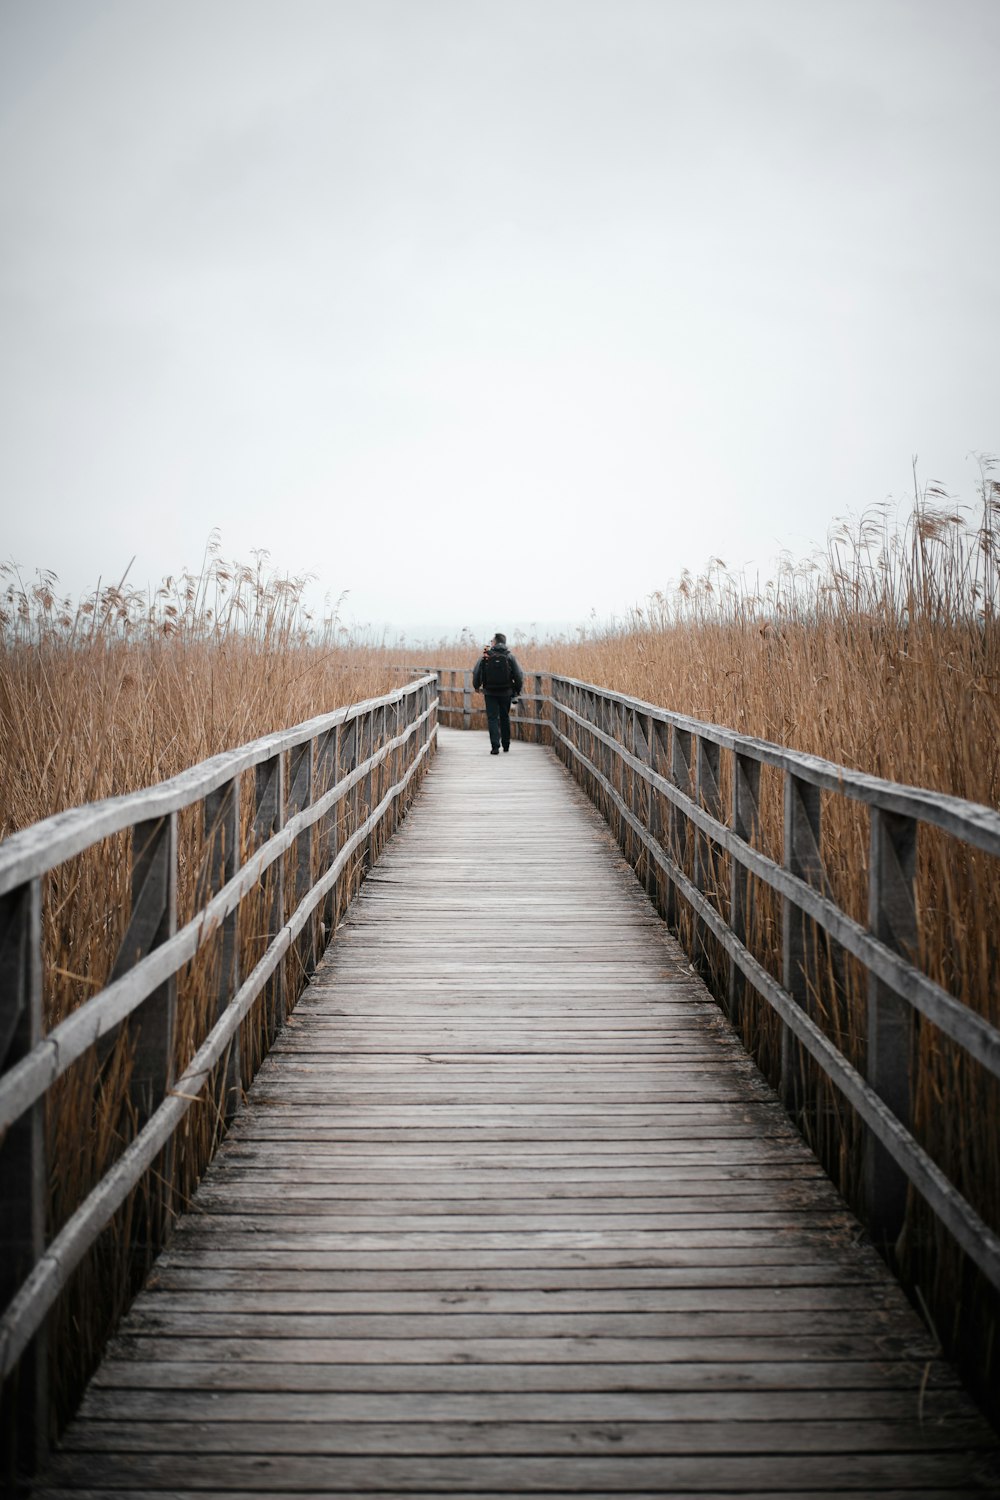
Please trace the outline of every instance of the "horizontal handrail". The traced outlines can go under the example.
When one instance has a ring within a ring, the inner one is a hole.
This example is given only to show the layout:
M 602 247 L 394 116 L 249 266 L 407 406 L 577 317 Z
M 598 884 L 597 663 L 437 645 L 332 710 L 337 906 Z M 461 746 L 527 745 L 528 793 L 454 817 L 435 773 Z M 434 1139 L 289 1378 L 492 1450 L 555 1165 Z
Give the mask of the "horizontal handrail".
M 602 699 L 698 737 L 727 750 L 792 773 L 815 786 L 939 828 L 988 853 L 1000 856 L 1000 811 L 953 796 L 873 776 L 808 753 L 797 751 L 665 709 L 636 698 L 567 677 L 551 678 L 566 687 L 599 694 Z
M 262 846 L 189 922 L 120 977 L 84 1003 L 44 1037 L 38 1046 L 0 1079 L 0 1132 L 10 1125 L 88 1049 L 127 1018 L 166 979 L 197 954 L 221 924 L 277 860 L 290 849 L 301 834 L 318 822 L 391 752 L 403 746 L 428 719 L 432 710 L 427 709 L 400 735 L 391 740 L 321 798 L 286 823 L 283 829 Z
M 137 1185 L 203 1091 L 211 1073 L 235 1037 L 239 1026 L 311 915 L 346 867 L 348 861 L 408 786 L 429 750 L 429 742 L 423 743 L 406 772 L 343 847 L 334 862 L 297 907 L 231 1001 L 165 1099 L 112 1168 L 79 1207 L 45 1251 L 0 1320 L 0 1379 L 10 1374 L 78 1264 L 133 1188 Z
M 620 760 L 683 813 L 686 819 L 739 862 L 742 867 L 763 880 L 821 926 L 869 970 L 970 1053 L 995 1076 L 1000 1077 L 1000 1030 L 956 999 L 913 964 L 887 946 L 821 892 L 756 849 L 696 803 L 680 789 L 586 719 L 564 705 L 559 705 L 559 712 L 581 726 L 616 753 Z M 587 761 L 588 769 L 598 775 L 591 762 Z
M 48 871 L 102 839 L 132 827 L 136 822 L 156 819 L 190 806 L 243 772 L 334 729 L 369 715 L 373 709 L 399 702 L 428 679 L 423 678 L 378 698 L 361 701 L 258 739 L 232 751 L 222 752 L 154 786 L 59 812 L 9 836 L 0 843 L 0 895 Z

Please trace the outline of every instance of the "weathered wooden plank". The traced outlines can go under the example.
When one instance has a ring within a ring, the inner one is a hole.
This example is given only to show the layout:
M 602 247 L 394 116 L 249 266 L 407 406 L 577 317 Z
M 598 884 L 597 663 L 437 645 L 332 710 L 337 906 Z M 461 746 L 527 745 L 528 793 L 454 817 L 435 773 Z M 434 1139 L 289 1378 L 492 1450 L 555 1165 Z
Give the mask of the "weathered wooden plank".
M 519 1213 L 526 1201 L 538 1199 L 552 1204 L 585 1202 L 588 1211 L 653 1211 L 666 1205 L 676 1212 L 695 1201 L 710 1199 L 712 1208 L 723 1202 L 728 1208 L 772 1204 L 779 1184 L 786 1202 L 827 1202 L 826 1185 L 818 1175 L 783 1167 L 764 1175 L 759 1167 L 742 1178 L 739 1168 L 720 1169 L 699 1180 L 693 1167 L 684 1177 L 660 1176 L 655 1169 L 623 1168 L 620 1177 L 611 1170 L 589 1176 L 537 1173 L 533 1175 L 518 1167 L 504 1173 L 478 1174 L 475 1182 L 464 1176 L 446 1187 L 447 1198 L 428 1173 L 425 1180 L 396 1175 L 392 1181 L 340 1181 L 338 1173 L 291 1173 L 284 1188 L 263 1171 L 234 1173 L 224 1185 L 202 1194 L 199 1202 L 204 1209 L 237 1205 L 244 1213 L 249 1202 L 259 1209 L 297 1200 L 304 1203 L 322 1202 L 330 1212 L 333 1205 L 365 1203 L 367 1212 L 379 1212 L 386 1205 L 397 1211 L 403 1202 L 435 1204 L 461 1202 L 488 1204 L 491 1210 L 516 1203 Z
M 133 1392 L 180 1393 L 187 1402 L 193 1394 L 211 1394 L 213 1403 L 219 1392 L 257 1392 L 269 1399 L 318 1393 L 456 1393 L 598 1392 L 603 1393 L 708 1393 L 713 1401 L 722 1393 L 819 1393 L 838 1407 L 845 1392 L 861 1392 L 868 1401 L 885 1392 L 903 1393 L 905 1413 L 918 1419 L 923 1412 L 933 1413 L 939 1397 L 950 1396 L 960 1413 L 968 1414 L 968 1400 L 952 1372 L 913 1357 L 844 1358 L 786 1361 L 761 1358 L 748 1361 L 566 1361 L 560 1364 L 443 1361 L 439 1363 L 382 1362 L 249 1360 L 240 1357 L 197 1360 L 107 1358 L 95 1375 L 89 1392 L 113 1391 L 112 1403 Z
M 122 1322 L 121 1337 L 152 1335 L 181 1339 L 210 1337 L 296 1340 L 350 1340 L 358 1338 L 406 1340 L 599 1339 L 728 1339 L 771 1338 L 778 1327 L 784 1339 L 850 1334 L 863 1338 L 876 1337 L 890 1326 L 890 1317 L 878 1306 L 795 1310 L 774 1305 L 764 1310 L 732 1310 L 702 1303 L 694 1310 L 628 1312 L 619 1310 L 605 1313 L 588 1308 L 571 1312 L 466 1312 L 462 1304 L 429 1312 L 350 1313 L 226 1311 L 223 1306 L 191 1312 L 160 1308 L 156 1298 L 149 1298 Z
M 885 1266 L 853 1242 L 832 1243 L 827 1236 L 812 1245 L 787 1236 L 773 1243 L 713 1246 L 680 1244 L 653 1246 L 638 1255 L 629 1250 L 610 1247 L 579 1247 L 562 1253 L 538 1248 L 469 1249 L 454 1241 L 440 1250 L 372 1250 L 296 1247 L 295 1268 L 331 1274 L 345 1270 L 379 1274 L 407 1269 L 420 1273 L 437 1270 L 480 1273 L 521 1270 L 594 1274 L 605 1269 L 639 1275 L 702 1268 L 755 1268 L 776 1274 L 800 1269 L 805 1277 L 820 1277 L 828 1267 L 831 1278 L 885 1282 Z M 154 1275 L 163 1267 L 248 1268 L 289 1267 L 288 1254 L 253 1243 L 236 1246 L 186 1234 L 173 1239 L 168 1255 L 160 1258 Z
M 640 1419 L 599 1414 L 595 1399 L 581 1418 L 567 1420 L 554 1416 L 550 1397 L 534 1395 L 532 1413 L 517 1419 L 504 1418 L 481 1401 L 476 1415 L 461 1420 L 439 1416 L 379 1418 L 369 1411 L 353 1419 L 330 1417 L 318 1422 L 239 1419 L 221 1422 L 192 1406 L 185 1420 L 80 1420 L 66 1437 L 65 1454 L 109 1454 L 117 1458 L 137 1453 L 160 1454 L 183 1449 L 197 1423 L 198 1456 L 214 1454 L 247 1455 L 382 1455 L 390 1452 L 417 1455 L 607 1455 L 652 1454 L 661 1456 L 794 1453 L 833 1455 L 891 1452 L 898 1435 L 898 1423 L 870 1418 L 850 1421 L 789 1419 L 745 1421 L 722 1418 L 703 1409 L 698 1420 L 664 1421 L 662 1410 Z M 916 1453 L 983 1449 L 988 1440 L 984 1425 L 954 1416 L 947 1422 L 929 1422 L 920 1427 L 911 1444 Z
M 614 1452 L 609 1456 L 483 1454 L 425 1455 L 396 1448 L 392 1455 L 337 1454 L 333 1471 L 328 1456 L 185 1453 L 99 1455 L 73 1452 L 55 1456 L 50 1480 L 84 1486 L 105 1481 L 111 1466 L 120 1487 L 242 1488 L 251 1493 L 282 1491 L 290 1493 L 349 1488 L 383 1491 L 387 1488 L 467 1489 L 506 1494 L 559 1490 L 628 1493 L 644 1489 L 663 1496 L 664 1457 Z M 671 1488 L 716 1489 L 725 1484 L 730 1494 L 798 1492 L 835 1484 L 841 1491 L 866 1494 L 912 1481 L 918 1468 L 922 1487 L 963 1480 L 969 1491 L 978 1485 L 986 1463 L 981 1454 L 926 1453 L 829 1454 L 816 1453 L 757 1456 L 714 1454 L 670 1457 Z
M 59 1489 L 46 1486 L 32 1491 L 37 1500 L 61 1500 L 70 1495 L 76 1500 L 160 1500 L 164 1489 L 128 1488 L 102 1489 L 88 1486 Z M 671 1489 L 665 1492 L 661 1486 L 655 1492 L 629 1490 L 630 1500 L 662 1500 L 666 1492 L 672 1500 L 732 1500 L 734 1491 Z M 261 1492 L 237 1489 L 184 1491 L 171 1487 L 171 1496 L 197 1495 L 198 1500 L 250 1500 Z M 410 1488 L 399 1490 L 379 1486 L 377 1493 L 385 1500 L 438 1500 L 442 1492 L 438 1487 L 432 1492 Z M 936 1487 L 919 1490 L 919 1500 L 957 1500 L 970 1494 L 966 1488 Z M 878 1500 L 914 1500 L 914 1489 L 879 1488 Z M 369 1500 L 373 1490 L 347 1490 L 340 1488 L 335 1491 L 339 1500 Z M 809 1500 L 838 1500 L 845 1493 L 843 1489 L 829 1490 L 809 1489 Z M 478 1500 L 484 1492 L 453 1488 L 446 1491 L 452 1500 Z M 566 1492 L 545 1488 L 546 1500 L 574 1500 L 582 1491 Z M 291 1500 L 292 1492 L 271 1487 L 267 1492 L 270 1500 Z M 600 1500 L 599 1493 L 591 1491 L 596 1500 Z
M 71 1490 L 51 1487 L 35 1488 L 32 1493 L 36 1500 L 62 1500 L 69 1495 L 78 1500 L 160 1500 L 164 1490 L 134 1487 L 108 1489 L 74 1485 Z M 735 1492 L 731 1487 L 724 1492 L 716 1490 L 671 1488 L 668 1492 L 659 1486 L 655 1491 L 628 1490 L 631 1500 L 662 1500 L 667 1493 L 671 1500 L 731 1500 Z M 260 1494 L 260 1490 L 200 1488 L 196 1491 L 182 1491 L 171 1485 L 171 1495 L 177 1500 L 178 1496 L 197 1495 L 198 1500 L 250 1500 Z M 376 1491 L 385 1500 L 439 1500 L 442 1490 L 391 1489 L 380 1485 Z M 966 1500 L 970 1493 L 962 1481 L 960 1487 L 921 1487 L 918 1500 Z M 878 1500 L 914 1500 L 915 1490 L 879 1487 Z M 808 1491 L 809 1500 L 840 1500 L 845 1491 L 839 1487 L 835 1490 L 813 1488 Z M 372 1489 L 359 1490 L 338 1488 L 335 1492 L 339 1500 L 370 1500 Z M 481 1489 L 470 1491 L 459 1487 L 446 1490 L 452 1500 L 479 1500 L 484 1493 Z M 571 1493 L 545 1488 L 546 1500 L 574 1500 L 581 1492 L 578 1488 Z M 270 1487 L 267 1491 L 270 1500 L 292 1500 L 292 1495 L 302 1492 Z M 596 1499 L 600 1500 L 600 1492 L 589 1491 Z M 980 1486 L 976 1493 L 986 1493 Z
M 627 1337 L 554 1334 L 548 1338 L 472 1335 L 468 1337 L 370 1337 L 367 1332 L 356 1338 L 256 1338 L 246 1334 L 176 1337 L 153 1334 L 120 1334 L 113 1347 L 117 1358 L 143 1361 L 212 1362 L 224 1357 L 251 1363 L 307 1364 L 324 1363 L 368 1364 L 449 1363 L 471 1366 L 478 1363 L 524 1365 L 653 1363 L 724 1363 L 745 1368 L 759 1361 L 792 1363 L 842 1359 L 848 1348 L 861 1362 L 935 1360 L 938 1347 L 928 1335 L 890 1333 L 881 1328 L 848 1331 L 842 1327 L 826 1334 L 813 1331 L 767 1334 L 758 1331 L 739 1337 L 709 1337 L 704 1330 L 686 1337 Z
M 161 1292 L 183 1292 L 210 1295 L 220 1291 L 246 1291 L 256 1297 L 255 1306 L 268 1306 L 267 1292 L 295 1294 L 364 1291 L 469 1291 L 544 1290 L 561 1294 L 578 1287 L 587 1291 L 653 1288 L 660 1294 L 695 1288 L 761 1289 L 773 1300 L 818 1295 L 840 1297 L 844 1287 L 870 1286 L 877 1272 L 864 1276 L 824 1262 L 818 1265 L 741 1265 L 673 1267 L 598 1268 L 551 1267 L 531 1270 L 485 1269 L 472 1278 L 466 1269 L 388 1269 L 384 1265 L 368 1268 L 281 1269 L 259 1263 L 267 1258 L 256 1256 L 243 1268 L 221 1267 L 205 1255 L 165 1263 L 162 1258 L 146 1287 Z M 902 1294 L 892 1287 L 885 1292 L 894 1299 Z
M 456 1252 L 518 1251 L 527 1242 L 524 1228 L 505 1232 L 469 1231 L 464 1234 L 444 1231 L 313 1231 L 303 1228 L 260 1225 L 246 1228 L 243 1234 L 209 1219 L 199 1219 L 199 1242 L 209 1246 L 214 1239 L 220 1248 L 215 1253 L 217 1260 L 227 1247 L 283 1250 L 299 1256 L 309 1250 L 371 1252 L 399 1250 L 411 1255 L 421 1251 Z M 799 1254 L 815 1249 L 844 1249 L 852 1242 L 846 1233 L 835 1237 L 828 1229 L 790 1228 L 787 1220 L 765 1228 L 737 1229 L 726 1223 L 715 1229 L 692 1228 L 686 1224 L 644 1231 L 623 1228 L 547 1230 L 535 1228 L 530 1239 L 536 1251 L 583 1252 L 589 1249 L 629 1250 L 643 1255 L 673 1246 L 694 1250 L 728 1247 L 744 1250 L 789 1245 Z M 213 1225 L 215 1233 L 201 1235 L 201 1227 Z
M 339 1194 L 335 1186 L 307 1188 L 291 1182 L 283 1196 L 280 1189 L 266 1191 L 251 1185 L 243 1191 L 230 1184 L 222 1191 L 202 1196 L 203 1214 L 225 1217 L 247 1216 L 251 1204 L 254 1218 L 267 1213 L 301 1217 L 336 1215 L 364 1227 L 370 1219 L 391 1217 L 395 1225 L 409 1227 L 414 1219 L 433 1215 L 440 1227 L 466 1227 L 454 1221 L 489 1215 L 497 1220 L 524 1219 L 541 1214 L 545 1222 L 556 1225 L 568 1214 L 586 1219 L 588 1228 L 594 1218 L 617 1220 L 626 1216 L 634 1227 L 652 1227 L 650 1220 L 683 1215 L 738 1215 L 741 1226 L 763 1214 L 769 1223 L 775 1211 L 775 1192 L 765 1184 L 736 1184 L 702 1194 L 670 1193 L 665 1184 L 656 1197 L 627 1192 L 627 1184 L 607 1197 L 579 1191 L 570 1194 L 544 1190 L 517 1197 L 504 1181 L 491 1190 L 445 1198 L 434 1195 L 410 1195 L 404 1184 L 391 1196 L 374 1196 L 356 1198 Z M 822 1184 L 786 1184 L 782 1193 L 783 1207 L 795 1207 L 814 1215 L 842 1217 L 842 1211 L 830 1205 Z M 653 1191 L 648 1183 L 641 1185 L 647 1195 Z
M 710 1282 L 680 1289 L 654 1288 L 598 1289 L 585 1282 L 576 1288 L 508 1289 L 457 1284 L 444 1289 L 371 1290 L 367 1291 L 304 1289 L 293 1272 L 286 1287 L 230 1289 L 214 1286 L 202 1290 L 165 1288 L 160 1279 L 156 1284 L 157 1295 L 143 1304 L 162 1331 L 168 1319 L 179 1314 L 283 1319 L 279 1326 L 283 1332 L 291 1315 L 359 1314 L 376 1315 L 478 1312 L 491 1314 L 648 1313 L 651 1318 L 642 1330 L 657 1333 L 656 1317 L 709 1308 L 708 1319 L 729 1314 L 735 1320 L 745 1313 L 780 1313 L 783 1328 L 786 1313 L 835 1311 L 838 1316 L 859 1312 L 866 1318 L 874 1310 L 900 1312 L 902 1295 L 888 1288 L 883 1295 L 866 1282 L 850 1288 L 841 1284 L 812 1286 L 752 1286 L 741 1282 L 726 1288 Z M 264 1325 L 253 1322 L 254 1331 L 266 1332 Z M 316 1333 L 323 1334 L 325 1325 L 317 1322 Z M 126 1331 L 143 1325 L 127 1322 Z M 624 1333 L 628 1328 L 620 1322 L 615 1326 Z
M 208 1416 L 213 1424 L 258 1422 L 321 1423 L 346 1422 L 633 1422 L 735 1423 L 767 1426 L 770 1451 L 781 1448 L 781 1434 L 772 1430 L 775 1423 L 797 1423 L 796 1438 L 801 1442 L 805 1425 L 816 1423 L 873 1425 L 861 1440 L 880 1432 L 883 1446 L 895 1435 L 883 1425 L 889 1420 L 911 1420 L 917 1411 L 918 1390 L 822 1389 L 687 1390 L 669 1393 L 627 1390 L 464 1391 L 350 1391 L 307 1393 L 275 1390 L 214 1392 L 208 1412 L 203 1395 L 197 1391 L 130 1388 L 92 1388 L 79 1415 L 95 1428 L 91 1443 L 75 1432 L 67 1447 L 107 1446 L 108 1432 L 96 1428 L 112 1426 L 124 1436 L 125 1421 L 159 1425 L 180 1422 L 199 1423 Z M 942 1425 L 955 1419 L 960 1442 L 981 1447 L 984 1428 L 968 1428 L 965 1400 L 953 1389 L 932 1391 L 924 1401 L 922 1438 L 930 1444 L 940 1434 L 943 1446 L 954 1446 L 955 1436 Z

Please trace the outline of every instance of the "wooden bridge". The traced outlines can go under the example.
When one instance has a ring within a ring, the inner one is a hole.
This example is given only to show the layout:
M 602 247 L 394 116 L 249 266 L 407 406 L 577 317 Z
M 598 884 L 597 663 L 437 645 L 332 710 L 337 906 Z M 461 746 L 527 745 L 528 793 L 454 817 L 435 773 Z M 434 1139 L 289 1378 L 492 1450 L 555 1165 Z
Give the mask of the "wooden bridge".
M 431 680 L 246 750 L 178 794 L 207 802 L 207 858 L 220 889 L 203 893 L 218 943 L 251 884 L 277 841 L 289 890 L 266 890 L 271 944 L 243 981 L 232 941 L 216 1019 L 179 1077 L 167 1061 L 157 1090 L 147 1061 L 139 1135 L 60 1233 L 39 1233 L 4 1320 L 2 1354 L 17 1423 L 41 1422 L 45 1321 L 91 1241 L 199 1098 L 213 1095 L 231 1126 L 55 1450 L 42 1455 L 37 1495 L 837 1495 L 1000 1495 L 999 1444 L 648 897 L 655 871 L 628 846 L 641 829 L 658 848 L 680 850 L 639 778 L 616 781 L 610 755 L 657 770 L 658 723 L 669 730 L 674 771 L 693 747 L 703 786 L 692 802 L 704 825 L 716 811 L 696 731 L 635 705 L 627 722 L 588 709 L 581 684 L 538 682 L 526 739 L 560 738 L 601 779 L 629 860 L 593 803 L 544 743 L 521 742 L 494 760 L 480 736 L 436 727 L 439 704 Z M 0 1108 L 22 1111 L 5 1144 L 6 1186 L 38 1200 L 39 1102 L 73 1049 L 168 1000 L 163 974 L 185 949 L 167 881 L 154 882 L 137 854 L 132 934 L 145 901 L 147 937 L 82 1023 L 69 1016 L 43 1078 L 39 1037 L 0 1079 Z M 254 1005 L 273 1015 L 278 960 L 310 940 L 360 849 L 379 855 L 380 836 L 436 748 L 431 770 L 405 822 L 381 852 L 328 948 L 235 1115 L 233 1036 Z M 927 1179 L 985 1275 L 996 1247 L 990 1232 L 891 1114 L 909 1149 L 870 1169 L 892 1191 L 894 1169 Z M 215 830 L 240 827 L 236 778 L 254 772 L 253 823 L 267 833 L 256 852 L 213 842 Z M 694 849 L 674 867 L 673 893 L 688 885 L 703 925 L 711 922 L 710 862 Z M 22 862 L 80 835 L 71 819 L 48 837 L 8 841 Z M 816 1046 L 806 1009 L 788 1015 L 798 1047 Z M 860 1077 L 847 1080 L 877 1122 L 884 1105 Z M 38 1009 L 21 923 L 19 974 Z M 570 730 L 570 714 L 591 725 L 589 742 Z M 984 810 L 964 810 L 985 839 Z

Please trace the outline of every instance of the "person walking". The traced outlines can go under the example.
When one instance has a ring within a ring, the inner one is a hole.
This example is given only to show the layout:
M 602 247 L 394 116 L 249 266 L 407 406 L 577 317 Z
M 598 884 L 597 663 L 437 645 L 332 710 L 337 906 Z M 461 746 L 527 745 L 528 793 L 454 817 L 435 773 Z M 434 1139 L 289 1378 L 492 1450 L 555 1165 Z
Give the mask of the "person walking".
M 501 747 L 507 753 L 510 747 L 510 710 L 512 699 L 520 695 L 523 688 L 523 673 L 513 654 L 508 650 L 505 635 L 497 631 L 473 669 L 473 689 L 484 694 L 492 755 L 499 755 Z

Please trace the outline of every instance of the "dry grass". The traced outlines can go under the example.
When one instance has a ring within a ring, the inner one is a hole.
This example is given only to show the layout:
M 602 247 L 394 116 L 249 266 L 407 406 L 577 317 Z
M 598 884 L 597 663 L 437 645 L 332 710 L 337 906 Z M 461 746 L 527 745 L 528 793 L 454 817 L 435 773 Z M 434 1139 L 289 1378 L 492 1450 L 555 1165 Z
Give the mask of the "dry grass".
M 213 541 L 201 575 L 167 579 L 151 599 L 123 586 L 101 588 L 77 607 L 59 599 L 50 575 L 27 587 L 9 570 L 0 616 L 0 835 L 8 834 L 69 806 L 146 787 L 225 749 L 401 685 L 394 654 L 377 644 L 351 642 L 333 619 L 317 627 L 302 608 L 304 581 L 268 575 L 262 559 L 252 568 L 224 563 Z M 170 1214 L 185 1203 L 223 1127 L 211 1089 L 205 1102 L 190 1113 L 169 1159 L 158 1163 L 81 1266 L 52 1320 L 52 1378 L 60 1416 L 70 1409 L 118 1312 L 144 1272 Z M 44 1000 L 47 1026 L 55 1024 L 107 982 L 128 918 L 132 841 L 124 835 L 110 839 L 52 871 L 44 892 Z M 135 1035 L 125 1028 L 108 1052 L 93 1050 L 71 1068 L 47 1098 L 47 1143 L 51 1185 L 47 1233 L 56 1233 L 134 1136 L 137 1124 L 129 1089 Z M 216 939 L 178 977 L 177 1067 L 182 1069 L 214 1020 L 221 950 Z M 243 1081 L 253 1078 L 280 1008 L 293 1004 L 304 975 L 300 955 L 286 966 L 284 993 L 258 1004 L 244 1023 L 240 1043 Z M 206 838 L 192 811 L 179 819 L 178 905 L 181 922 L 193 914 L 206 882 Z M 244 901 L 240 913 L 241 973 L 247 973 L 266 944 L 265 896 Z M 243 851 L 249 852 L 252 772 L 243 789 Z M 361 875 L 356 869 L 338 894 L 342 909 Z
M 617 628 L 524 654 L 557 672 L 610 687 L 656 704 L 879 775 L 998 807 L 1000 798 L 1000 488 L 985 462 L 976 508 L 960 509 L 936 488 L 919 495 L 910 521 L 900 529 L 882 511 L 832 533 L 825 553 L 798 567 L 785 560 L 762 586 L 729 575 L 718 561 L 700 578 L 685 577 L 671 595 L 658 595 Z M 923 828 L 918 845 L 919 961 L 928 972 L 973 1008 L 1000 1025 L 1000 863 Z M 1000 1088 L 926 1022 L 920 1027 L 915 1133 L 996 1232 L 1000 1230 Z M 897 1258 L 903 1276 L 930 1311 L 942 1342 L 962 1359 L 998 1415 L 997 1300 L 971 1271 L 919 1202 L 913 1201 Z M 867 814 L 844 798 L 823 794 L 823 848 L 827 871 L 839 904 L 863 922 L 867 908 Z M 863 1068 L 866 1045 L 866 988 L 858 966 L 823 947 L 811 1006 L 842 1050 Z M 811 1100 L 799 1116 L 803 1129 L 850 1200 L 859 1203 L 862 1142 L 859 1126 L 838 1096 L 813 1071 Z M 780 905 L 756 880 L 751 946 L 773 974 L 780 975 Z M 780 1057 L 779 1031 L 768 1009 L 751 1003 L 740 1018 L 744 1039 L 772 1081 L 777 1081 Z M 764 767 L 760 845 L 774 858 L 782 856 L 781 778 Z M 681 935 L 721 988 L 724 965 L 683 918 Z M 719 865 L 718 907 L 727 911 L 728 866 Z
M 401 683 L 391 666 L 397 657 L 384 646 L 351 642 L 334 618 L 317 627 L 302 607 L 305 580 L 268 575 L 262 558 L 254 568 L 223 562 L 213 543 L 201 575 L 166 579 L 151 598 L 125 586 L 104 587 L 75 607 L 57 596 L 55 578 L 46 574 L 27 587 L 7 567 L 8 584 L 0 606 L 0 838 L 63 808 L 148 786 L 217 753 L 341 705 L 375 695 Z

